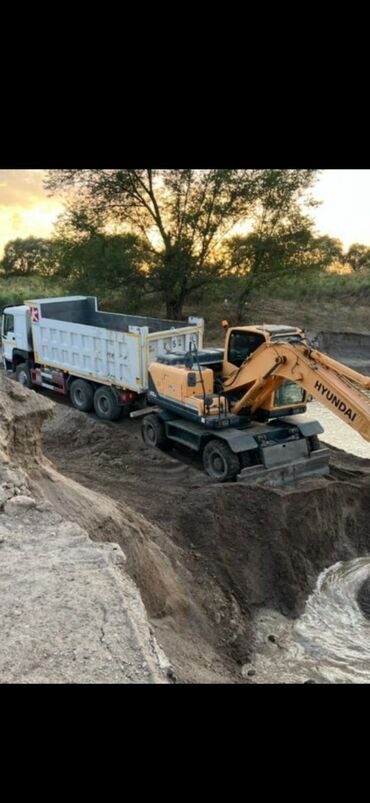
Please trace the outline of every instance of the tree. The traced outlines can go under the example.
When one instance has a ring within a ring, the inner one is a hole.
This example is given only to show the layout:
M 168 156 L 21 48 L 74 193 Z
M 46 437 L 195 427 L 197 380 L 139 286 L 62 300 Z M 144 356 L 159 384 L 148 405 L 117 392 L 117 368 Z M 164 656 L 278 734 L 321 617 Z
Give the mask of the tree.
M 364 245 L 357 243 L 351 245 L 345 257 L 345 261 L 348 262 L 354 271 L 359 271 L 363 269 L 370 269 L 370 248 Z
M 57 222 L 55 246 L 58 256 L 58 275 L 68 281 L 70 290 L 102 295 L 109 294 L 110 298 L 130 290 L 130 298 L 126 300 L 126 308 L 131 307 L 133 302 L 138 302 L 146 284 L 147 246 L 137 234 L 108 234 L 103 232 L 101 223 L 95 219 L 88 208 L 81 207 L 72 209 Z
M 209 284 L 221 272 L 220 243 L 236 225 L 262 212 L 273 221 L 289 214 L 293 198 L 296 204 L 313 184 L 317 171 L 307 170 L 156 170 L 141 170 L 49 170 L 46 186 L 50 193 L 65 192 L 67 207 L 72 215 L 82 207 L 90 223 L 98 229 L 108 225 L 117 224 L 141 235 L 146 242 L 149 258 L 147 280 L 153 289 L 160 292 L 166 304 L 167 317 L 180 319 L 184 303 L 192 292 Z
M 112 298 L 129 293 L 129 298 L 126 304 L 127 309 L 131 308 L 133 302 L 138 302 L 144 289 L 146 280 L 144 269 L 143 253 L 139 239 L 134 235 L 106 235 L 97 233 L 79 240 L 57 240 L 57 246 L 59 267 L 57 275 L 67 280 L 69 290 L 79 292 L 103 296 L 108 295 Z
M 327 236 L 315 236 L 309 219 L 296 211 L 289 220 L 285 219 L 272 227 L 264 225 L 257 226 L 249 235 L 230 238 L 226 244 L 225 254 L 226 271 L 242 279 L 242 288 L 238 295 L 237 315 L 241 321 L 246 301 L 253 291 L 262 287 L 273 277 L 283 277 L 305 271 L 323 271 L 335 260 L 341 260 L 343 256 L 341 242 Z
M 330 267 L 331 264 L 337 262 L 344 263 L 343 245 L 339 239 L 331 237 L 327 235 L 322 235 L 316 236 L 312 234 L 312 235 L 308 242 L 307 255 L 309 266 L 323 271 Z
M 8 242 L 5 247 L 4 252 L 4 256 L 1 262 L 1 269 L 8 275 L 16 274 L 29 275 L 33 273 L 39 273 L 45 275 L 55 269 L 55 260 L 54 245 L 52 240 L 32 237 L 23 239 L 19 238 Z

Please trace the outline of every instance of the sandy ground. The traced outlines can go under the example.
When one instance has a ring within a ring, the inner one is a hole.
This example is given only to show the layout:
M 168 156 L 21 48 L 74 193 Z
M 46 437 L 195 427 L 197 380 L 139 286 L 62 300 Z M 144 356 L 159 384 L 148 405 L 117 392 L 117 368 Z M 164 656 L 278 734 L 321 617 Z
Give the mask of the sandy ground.
M 324 433 L 320 437 L 320 439 L 337 448 L 343 450 L 359 457 L 370 459 L 370 443 L 366 441 L 356 432 L 349 427 L 319 402 L 315 400 L 308 405 L 308 412 L 301 418 L 313 418 L 319 420 L 324 429 Z

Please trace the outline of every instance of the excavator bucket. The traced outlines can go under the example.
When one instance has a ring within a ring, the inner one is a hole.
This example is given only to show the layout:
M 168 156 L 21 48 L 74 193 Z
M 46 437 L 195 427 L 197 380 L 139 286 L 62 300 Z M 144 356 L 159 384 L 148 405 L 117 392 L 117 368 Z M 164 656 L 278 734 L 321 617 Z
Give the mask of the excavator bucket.
M 287 485 L 303 479 L 315 477 L 326 477 L 329 473 L 329 449 L 321 443 L 318 437 L 324 431 L 319 421 L 308 419 L 302 419 L 298 416 L 290 416 L 265 425 L 256 424 L 247 430 L 258 445 L 258 450 L 250 453 L 254 456 L 249 465 L 241 469 L 236 481 L 276 487 Z
M 275 455 L 276 459 L 276 464 L 268 467 L 263 464 L 248 467 L 241 470 L 237 477 L 237 481 L 241 482 L 264 485 L 272 487 L 282 487 L 293 483 L 303 479 L 327 476 L 329 473 L 329 450 L 323 447 L 309 455 L 302 455 L 292 454 L 291 446 L 295 446 L 295 444 L 286 444 L 285 449 L 281 446 L 269 448 L 280 450 L 280 455 Z M 305 445 L 305 441 L 300 442 Z M 281 462 L 284 458 L 286 462 Z

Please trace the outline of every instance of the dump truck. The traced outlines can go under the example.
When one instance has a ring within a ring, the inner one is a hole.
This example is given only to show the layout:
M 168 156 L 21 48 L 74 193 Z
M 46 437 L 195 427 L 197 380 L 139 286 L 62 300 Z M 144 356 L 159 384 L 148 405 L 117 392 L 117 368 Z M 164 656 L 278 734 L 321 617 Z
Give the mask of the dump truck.
M 224 349 L 202 350 L 195 344 L 187 353 L 180 350 L 159 357 L 150 365 L 148 399 L 155 407 L 154 411 L 143 410 L 142 435 L 146 445 L 164 449 L 171 444 L 185 446 L 202 457 L 204 469 L 212 479 L 222 482 L 233 480 L 259 482 L 267 482 L 271 485 L 283 485 L 305 477 L 329 474 L 329 452 L 317 437 L 324 432 L 319 422 L 299 419 L 311 397 L 317 399 L 370 442 L 370 397 L 363 392 L 370 389 L 370 379 L 320 352 L 311 346 L 303 330 L 289 325 L 227 326 Z
M 127 414 L 133 406 L 141 406 L 146 403 L 149 364 L 167 353 L 181 349 L 186 352 L 192 343 L 202 348 L 204 326 L 203 319 L 190 318 L 185 322 L 163 320 L 154 318 L 99 311 L 96 296 L 70 296 L 53 298 L 42 298 L 25 301 L 23 305 L 3 307 L 1 328 L 4 368 L 15 373 L 17 380 L 29 388 L 45 388 L 70 398 L 74 407 L 81 411 L 95 410 L 97 417 L 108 420 L 117 420 L 122 413 Z

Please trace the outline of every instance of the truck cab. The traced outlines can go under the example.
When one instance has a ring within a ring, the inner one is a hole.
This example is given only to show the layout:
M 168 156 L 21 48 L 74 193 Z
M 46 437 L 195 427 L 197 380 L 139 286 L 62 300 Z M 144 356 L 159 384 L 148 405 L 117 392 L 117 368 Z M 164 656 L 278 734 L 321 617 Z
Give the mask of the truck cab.
M 32 338 L 29 313 L 29 307 L 24 304 L 19 306 L 10 306 L 3 308 L 2 313 L 1 328 L 1 332 L 3 351 L 3 362 L 5 370 L 15 370 L 16 366 L 28 360 L 33 351 Z

